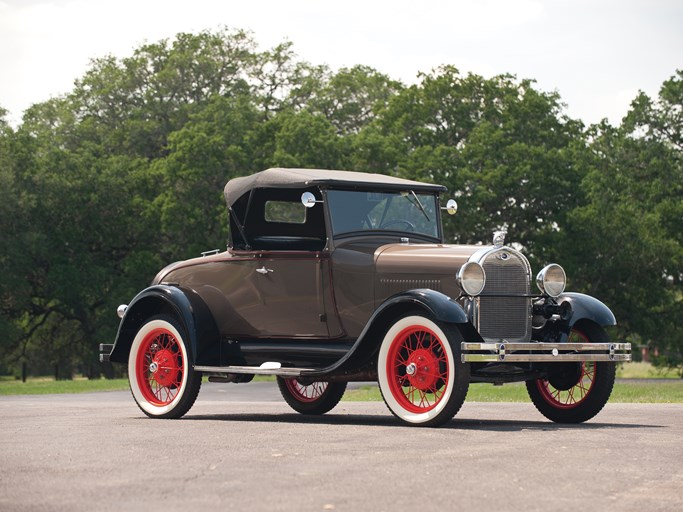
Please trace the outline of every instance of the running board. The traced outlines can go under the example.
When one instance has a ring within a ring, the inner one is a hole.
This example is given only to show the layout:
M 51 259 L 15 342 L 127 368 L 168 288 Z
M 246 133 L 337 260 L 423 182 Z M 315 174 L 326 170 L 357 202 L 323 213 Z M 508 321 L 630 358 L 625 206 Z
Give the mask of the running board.
M 258 367 L 254 366 L 223 366 L 219 367 L 213 366 L 194 366 L 195 371 L 216 374 L 236 374 L 259 375 L 270 375 L 292 377 L 299 377 L 304 372 L 310 372 L 315 370 L 310 368 L 285 368 L 277 366 L 280 363 L 265 363 Z

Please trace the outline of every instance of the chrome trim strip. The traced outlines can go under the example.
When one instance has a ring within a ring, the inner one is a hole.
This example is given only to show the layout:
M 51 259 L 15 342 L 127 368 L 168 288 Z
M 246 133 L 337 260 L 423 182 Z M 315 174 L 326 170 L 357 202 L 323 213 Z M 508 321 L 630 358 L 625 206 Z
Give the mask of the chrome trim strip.
M 557 356 L 542 354 L 504 355 L 502 360 L 499 356 L 492 354 L 488 355 L 484 354 L 462 354 L 462 362 L 502 362 L 506 363 L 521 362 L 579 362 L 596 361 L 631 362 L 632 358 L 631 354 L 616 354 L 612 355 L 606 354 L 592 354 L 585 353 L 581 354 L 560 354 Z
M 632 361 L 631 343 L 488 343 L 477 343 L 461 342 L 462 355 L 460 359 L 464 362 L 553 362 L 582 361 Z
M 228 366 L 224 367 L 204 366 L 197 365 L 193 367 L 195 371 L 210 373 L 225 374 L 241 374 L 264 375 L 274 375 L 296 377 L 300 376 L 304 372 L 314 371 L 314 369 L 306 368 L 263 368 L 252 366 Z
M 565 351 L 583 351 L 608 352 L 612 346 L 615 351 L 631 351 L 631 343 L 533 343 L 508 343 L 504 342 L 498 343 L 477 343 L 461 342 L 461 350 L 466 351 L 498 350 L 502 347 L 509 351 L 513 350 L 518 351 L 522 350 L 527 351 L 551 351 L 554 349 Z

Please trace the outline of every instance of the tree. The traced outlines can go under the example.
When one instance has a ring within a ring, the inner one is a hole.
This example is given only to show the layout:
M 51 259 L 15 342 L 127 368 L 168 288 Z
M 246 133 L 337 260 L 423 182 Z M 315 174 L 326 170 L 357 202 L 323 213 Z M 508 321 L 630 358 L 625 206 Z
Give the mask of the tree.
M 564 250 L 572 255 L 571 267 L 578 286 L 601 298 L 613 307 L 619 322 L 619 336 L 657 348 L 665 355 L 660 362 L 683 368 L 683 343 L 680 337 L 680 325 L 683 320 L 683 237 L 681 226 L 683 215 L 683 177 L 682 140 L 683 76 L 680 71 L 662 85 L 658 99 L 654 101 L 641 92 L 634 101 L 621 127 L 615 128 L 603 123 L 593 129 L 591 149 L 593 153 L 593 166 L 583 182 L 587 202 L 571 211 L 565 237 Z
M 344 140 L 337 133 L 333 125 L 324 116 L 306 111 L 295 113 L 289 112 L 281 113 L 276 121 L 278 128 L 274 135 L 274 151 L 272 155 L 272 166 L 293 167 L 304 167 L 334 169 L 346 167 L 345 162 Z
M 2 122 L 0 140 L 2 199 L 2 236 L 9 238 L 1 256 L 12 276 L 0 284 L 2 323 L 8 327 L 1 349 L 3 361 L 11 365 L 25 359 L 41 372 L 55 364 L 84 369 L 96 361 L 97 341 L 113 339 L 117 324 L 112 314 L 117 304 L 131 299 L 165 263 L 225 244 L 226 215 L 220 191 L 230 177 L 256 171 L 253 147 L 254 131 L 266 108 L 255 77 L 272 63 L 275 68 L 292 57 L 282 47 L 270 52 L 256 52 L 253 40 L 243 31 L 186 34 L 137 48 L 129 59 L 98 58 L 69 95 L 32 106 L 15 134 Z M 286 85 L 276 93 L 289 101 L 291 92 L 305 90 L 296 83 L 299 76 L 313 89 L 306 65 L 292 61 L 292 71 L 282 68 L 274 75 Z M 280 142 L 279 148 L 287 153 L 287 143 Z
M 248 95 L 233 97 L 215 96 L 201 112 L 191 118 L 182 128 L 169 136 L 168 155 L 154 162 L 151 172 L 158 177 L 158 196 L 149 206 L 160 215 L 161 231 L 164 238 L 161 254 L 166 260 L 198 255 L 203 251 L 225 247 L 227 238 L 227 215 L 222 193 L 225 184 L 230 178 L 262 170 L 255 167 L 251 157 L 250 140 L 261 116 Z
M 520 244 L 531 257 L 540 260 L 545 257 L 544 247 L 551 244 L 568 211 L 581 201 L 575 193 L 583 174 L 580 155 L 586 148 L 581 124 L 561 114 L 563 107 L 557 94 L 537 91 L 530 80 L 517 81 L 514 76 L 504 75 L 488 79 L 472 74 L 462 77 L 454 67 L 446 66 L 422 77 L 421 82 L 398 93 L 380 113 L 377 120 L 358 135 L 358 154 L 376 171 L 445 184 L 462 205 L 455 221 L 446 221 L 446 239 L 463 243 L 489 242 L 492 230 L 506 228 L 510 233 L 510 240 Z
M 169 134 L 181 128 L 189 119 L 192 114 L 201 110 L 215 96 L 242 95 L 249 92 L 249 81 L 256 63 L 255 42 L 245 31 L 229 31 L 224 29 L 216 32 L 203 31 L 197 34 L 180 33 L 172 40 L 163 40 L 137 48 L 131 57 L 120 60 L 110 56 L 92 61 L 91 68 L 77 84 L 71 97 L 80 121 L 87 129 L 88 134 L 110 151 L 149 158 L 156 158 L 164 155 Z
M 373 118 L 387 106 L 391 98 L 403 89 L 402 84 L 369 67 L 360 65 L 350 68 L 343 68 L 333 75 L 322 84 L 318 93 L 308 101 L 309 109 L 313 112 L 322 114 L 336 129 L 338 134 L 343 135 L 356 134 L 371 122 Z
M 8 356 L 16 351 L 19 333 L 13 321 L 29 302 L 30 296 L 29 287 L 24 278 L 27 269 L 23 266 L 22 249 L 26 241 L 23 237 L 26 226 L 22 193 L 17 183 L 16 170 L 13 153 L 14 133 L 5 120 L 7 113 L 6 109 L 0 108 L 0 248 L 0 261 L 3 271 L 0 275 L 0 331 L 3 335 L 0 340 L 0 372 L 5 372 Z

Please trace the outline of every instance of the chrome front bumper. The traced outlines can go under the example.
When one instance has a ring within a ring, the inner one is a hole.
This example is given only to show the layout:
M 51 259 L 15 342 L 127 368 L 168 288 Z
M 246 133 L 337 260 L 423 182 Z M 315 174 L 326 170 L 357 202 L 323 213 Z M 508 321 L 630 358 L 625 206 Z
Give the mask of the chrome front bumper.
M 461 342 L 462 362 L 558 362 L 599 361 L 627 362 L 632 360 L 630 343 L 482 343 Z

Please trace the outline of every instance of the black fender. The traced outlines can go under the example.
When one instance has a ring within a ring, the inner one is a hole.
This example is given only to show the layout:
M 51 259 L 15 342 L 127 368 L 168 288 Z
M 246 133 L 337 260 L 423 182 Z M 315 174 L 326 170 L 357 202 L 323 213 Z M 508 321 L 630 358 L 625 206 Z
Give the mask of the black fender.
M 567 302 L 571 305 L 572 311 L 572 315 L 568 322 L 570 328 L 581 320 L 589 320 L 601 326 L 615 326 L 617 322 L 615 317 L 611 310 L 601 301 L 591 296 L 579 293 L 569 292 L 561 295 L 557 298 L 557 303 Z
M 110 355 L 110 362 L 127 363 L 132 342 L 138 330 L 147 319 L 159 314 L 167 314 L 173 316 L 183 326 L 188 338 L 190 364 L 214 364 L 219 360 L 220 336 L 216 323 L 208 307 L 204 302 L 193 290 L 167 285 L 160 284 L 147 288 L 136 295 L 127 308 L 120 324 L 113 349 Z
M 438 321 L 454 324 L 460 331 L 466 341 L 482 342 L 483 340 L 476 330 L 469 321 L 467 314 L 457 302 L 443 293 L 429 289 L 415 289 L 402 292 L 386 299 L 374 312 L 361 333 L 348 353 L 334 364 L 326 368 L 305 373 L 305 377 L 314 377 L 332 373 L 337 374 L 347 372 L 351 373 L 365 366 L 372 361 L 379 348 L 385 333 L 398 317 L 410 311 L 421 310 Z
M 584 321 L 588 321 L 602 327 L 613 326 L 617 324 L 615 316 L 609 308 L 603 303 L 594 297 L 579 293 L 566 293 L 556 297 L 555 302 L 561 305 L 566 302 L 571 308 L 571 316 L 549 320 L 543 326 L 538 329 L 534 328 L 535 332 L 534 337 L 537 341 L 558 342 L 567 342 L 572 328 L 578 323 Z

